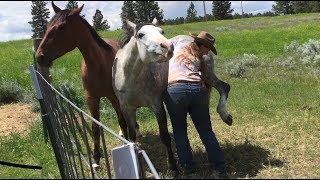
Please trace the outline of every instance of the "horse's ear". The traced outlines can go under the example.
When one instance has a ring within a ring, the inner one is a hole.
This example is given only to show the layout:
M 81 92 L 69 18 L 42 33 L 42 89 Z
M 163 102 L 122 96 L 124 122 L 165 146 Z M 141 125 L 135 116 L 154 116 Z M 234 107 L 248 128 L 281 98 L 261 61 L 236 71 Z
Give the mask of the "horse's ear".
M 73 10 L 72 11 L 69 15 L 71 16 L 74 15 L 79 15 L 82 10 L 84 6 L 84 3 L 82 6 Z
M 157 27 L 159 24 L 159 23 L 157 19 L 155 17 L 152 22 L 152 24 L 156 25 Z
M 61 9 L 55 5 L 53 1 L 52 2 L 52 6 L 54 10 L 55 13 L 59 13 L 57 12 L 61 11 Z
M 126 20 L 127 25 L 133 29 L 135 29 L 136 25 L 136 24 L 128 20 Z

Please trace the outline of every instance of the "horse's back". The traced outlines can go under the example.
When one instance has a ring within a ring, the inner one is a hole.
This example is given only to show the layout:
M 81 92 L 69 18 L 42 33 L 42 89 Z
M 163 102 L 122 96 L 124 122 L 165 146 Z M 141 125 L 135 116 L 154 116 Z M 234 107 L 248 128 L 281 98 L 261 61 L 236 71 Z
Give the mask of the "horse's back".
M 190 42 L 194 41 L 194 38 L 188 35 L 178 35 L 176 36 L 171 38 L 170 41 L 179 41 Z

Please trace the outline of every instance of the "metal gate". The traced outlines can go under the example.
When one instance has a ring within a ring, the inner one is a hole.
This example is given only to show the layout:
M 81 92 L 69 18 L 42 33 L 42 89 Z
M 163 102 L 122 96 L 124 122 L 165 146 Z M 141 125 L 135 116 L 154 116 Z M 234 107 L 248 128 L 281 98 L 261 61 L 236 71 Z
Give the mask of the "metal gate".
M 30 70 L 34 86 L 36 90 L 38 100 L 40 104 L 44 131 L 44 133 L 50 140 L 55 156 L 59 168 L 60 174 L 63 179 L 105 178 L 112 179 L 117 178 L 117 172 L 120 164 L 121 167 L 121 162 L 113 162 L 112 157 L 112 149 L 119 149 L 119 147 L 108 147 L 108 138 L 105 136 L 118 140 L 121 145 L 130 145 L 136 154 L 137 167 L 128 167 L 131 168 L 135 168 L 136 172 L 137 172 L 134 177 L 130 176 L 126 178 L 146 178 L 146 170 L 152 173 L 152 178 L 160 179 L 158 174 L 149 158 L 144 150 L 142 150 L 135 144 L 128 141 L 83 111 L 71 102 L 69 98 L 70 97 L 66 88 L 62 88 L 63 94 L 56 89 L 38 72 L 32 64 Z M 100 127 L 101 137 L 102 155 L 104 160 L 99 171 L 95 171 L 92 166 L 93 159 L 92 140 L 91 123 L 95 123 Z M 129 153 L 128 157 L 132 158 Z M 120 174 L 125 175 L 121 171 Z M 118 166 L 115 168 L 115 163 Z M 122 170 L 123 172 L 127 170 Z

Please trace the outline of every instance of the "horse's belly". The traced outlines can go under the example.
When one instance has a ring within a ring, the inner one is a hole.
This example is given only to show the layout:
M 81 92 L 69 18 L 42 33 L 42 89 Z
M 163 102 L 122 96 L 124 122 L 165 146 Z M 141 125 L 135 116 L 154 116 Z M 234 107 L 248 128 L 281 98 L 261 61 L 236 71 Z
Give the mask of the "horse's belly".
M 121 103 L 121 104 L 125 104 L 126 106 L 135 107 L 150 107 L 155 104 L 158 103 L 158 100 L 160 96 L 158 94 L 154 94 L 152 95 L 149 93 L 139 90 L 141 91 L 133 91 L 129 89 L 127 90 L 121 91 L 117 91 L 116 93 L 118 98 Z

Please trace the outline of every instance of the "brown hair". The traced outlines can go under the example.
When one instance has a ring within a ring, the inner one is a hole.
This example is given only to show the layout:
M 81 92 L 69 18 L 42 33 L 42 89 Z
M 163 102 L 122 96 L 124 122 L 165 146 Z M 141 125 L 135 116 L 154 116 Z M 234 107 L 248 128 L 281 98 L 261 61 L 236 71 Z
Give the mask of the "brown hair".
M 199 61 L 201 61 L 202 55 L 202 53 L 199 47 L 198 43 L 194 42 L 192 42 L 181 50 L 185 52 L 183 52 L 177 56 L 176 60 L 180 63 L 182 63 L 184 60 L 187 64 L 191 63 L 195 64 L 199 64 L 198 60 Z
M 184 48 L 188 51 L 186 52 L 188 52 L 194 56 L 198 58 L 201 58 L 202 56 L 202 52 L 200 50 L 200 46 L 201 44 L 197 42 L 192 42 L 189 44 L 191 45 Z

